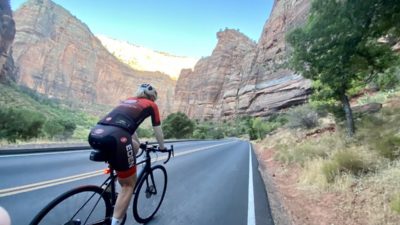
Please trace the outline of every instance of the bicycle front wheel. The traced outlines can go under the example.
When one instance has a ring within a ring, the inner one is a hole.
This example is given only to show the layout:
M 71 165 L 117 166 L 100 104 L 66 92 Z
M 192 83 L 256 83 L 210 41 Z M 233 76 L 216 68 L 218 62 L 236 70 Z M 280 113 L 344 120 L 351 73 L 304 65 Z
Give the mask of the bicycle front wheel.
M 84 186 L 73 189 L 61 195 L 47 205 L 32 221 L 29 225 L 52 225 L 56 224 L 69 225 L 99 225 L 110 224 L 112 213 L 112 207 L 109 198 L 109 196 L 101 187 L 89 185 L 90 186 Z
M 134 198 L 133 205 L 133 214 L 137 222 L 141 223 L 145 223 L 151 220 L 152 218 L 158 210 L 164 198 L 166 190 L 167 184 L 167 174 L 165 169 L 162 165 L 158 165 L 151 168 L 150 172 L 145 173 L 139 181 Z

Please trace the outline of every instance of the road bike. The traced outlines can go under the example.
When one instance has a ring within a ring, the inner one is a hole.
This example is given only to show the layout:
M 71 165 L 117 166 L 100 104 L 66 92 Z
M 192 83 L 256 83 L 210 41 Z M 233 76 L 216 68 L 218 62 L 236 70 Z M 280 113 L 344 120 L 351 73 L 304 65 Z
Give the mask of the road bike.
M 30 223 L 30 225 L 53 225 L 57 224 L 64 225 L 107 225 L 111 224 L 111 219 L 118 194 L 115 183 L 117 176 L 111 165 L 104 171 L 109 176 L 100 186 L 92 185 L 81 186 L 73 189 L 62 194 L 52 201 L 39 212 Z M 164 163 L 165 165 L 174 154 L 173 146 L 171 145 L 170 149 L 160 150 L 156 145 L 148 146 L 148 142 L 140 145 L 140 153 L 136 156 L 137 160 L 144 154 L 144 158 L 135 165 L 144 164 L 143 168 L 139 173 L 134 190 L 133 207 L 133 215 L 136 221 L 140 223 L 145 223 L 151 220 L 160 207 L 165 195 L 167 184 L 167 173 L 165 167 L 161 165 L 152 166 L 151 153 L 161 152 L 169 154 Z M 101 152 L 97 150 L 92 150 L 90 157 L 91 161 L 107 162 L 106 156 Z M 126 219 L 125 214 L 122 224 L 124 224 Z

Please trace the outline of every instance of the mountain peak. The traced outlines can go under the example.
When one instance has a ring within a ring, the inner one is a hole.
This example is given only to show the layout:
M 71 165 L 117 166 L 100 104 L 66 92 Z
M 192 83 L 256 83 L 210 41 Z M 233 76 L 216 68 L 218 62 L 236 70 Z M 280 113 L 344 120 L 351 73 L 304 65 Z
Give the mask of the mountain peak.
M 123 62 L 127 64 L 133 68 L 137 70 L 146 71 L 159 71 L 168 75 L 173 79 L 177 79 L 182 69 L 193 69 L 198 59 L 189 57 L 181 56 L 176 56 L 169 53 L 154 50 L 124 41 L 108 37 L 104 35 L 96 35 L 103 45 L 111 53 Z

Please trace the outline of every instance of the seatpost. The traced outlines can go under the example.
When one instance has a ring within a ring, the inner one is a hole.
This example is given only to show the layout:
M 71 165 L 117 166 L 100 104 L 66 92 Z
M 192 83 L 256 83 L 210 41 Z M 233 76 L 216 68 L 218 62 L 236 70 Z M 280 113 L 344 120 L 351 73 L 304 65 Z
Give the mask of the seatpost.
M 115 179 L 116 177 L 114 173 L 115 173 L 113 168 L 112 168 L 110 164 L 110 176 L 109 174 L 110 178 L 111 192 L 111 201 L 113 206 L 115 205 L 116 201 L 116 194 Z

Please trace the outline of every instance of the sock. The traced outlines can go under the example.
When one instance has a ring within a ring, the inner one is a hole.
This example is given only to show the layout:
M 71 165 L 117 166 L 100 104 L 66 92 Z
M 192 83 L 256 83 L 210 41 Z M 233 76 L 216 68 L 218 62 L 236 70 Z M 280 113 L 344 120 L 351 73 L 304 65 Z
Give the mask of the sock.
M 111 225 L 120 225 L 121 221 L 120 220 L 113 217 L 112 220 Z

